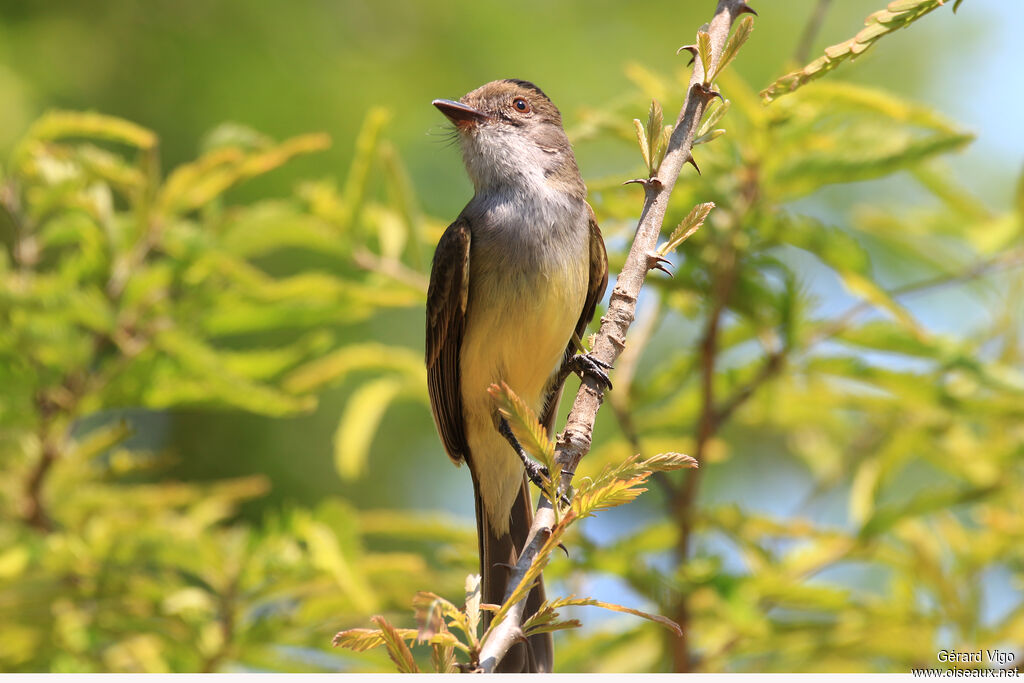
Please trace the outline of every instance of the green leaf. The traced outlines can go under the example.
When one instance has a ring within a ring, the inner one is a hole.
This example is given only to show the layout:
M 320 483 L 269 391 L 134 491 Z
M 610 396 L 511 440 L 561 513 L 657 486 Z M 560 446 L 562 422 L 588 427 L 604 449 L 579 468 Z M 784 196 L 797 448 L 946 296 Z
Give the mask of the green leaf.
M 68 453 L 68 457 L 83 461 L 87 461 L 102 455 L 131 437 L 134 432 L 124 420 L 118 420 L 93 430 L 83 437 L 75 439 L 74 444 Z
M 805 195 L 827 184 L 859 181 L 885 176 L 965 146 L 974 138 L 932 110 L 881 91 L 847 84 L 821 83 L 777 104 L 778 124 L 773 128 L 772 147 L 763 167 L 762 187 L 776 199 L 782 201 Z
M 869 15 L 865 21 L 865 27 L 853 38 L 826 48 L 824 56 L 815 60 L 801 69 L 782 76 L 762 91 L 761 96 L 765 103 L 770 103 L 785 94 L 793 92 L 810 81 L 819 78 L 836 67 L 845 60 L 855 58 L 864 52 L 880 38 L 906 26 L 943 5 L 946 0 L 904 0 L 897 2 L 891 2 L 886 9 Z
M 357 652 L 362 652 L 385 645 L 385 637 L 381 629 L 355 628 L 338 632 L 334 637 L 332 642 L 335 647 L 342 647 Z M 412 629 L 396 629 L 398 636 L 410 641 L 416 637 L 416 631 Z
M 359 478 L 365 471 L 371 443 L 386 410 L 393 400 L 401 394 L 406 383 L 396 378 L 386 376 L 366 383 L 352 393 L 346 405 L 334 435 L 334 461 L 336 470 L 343 479 L 349 481 Z
M 480 608 L 482 596 L 482 585 L 481 576 L 477 574 L 472 574 L 467 576 L 465 584 L 465 599 L 466 633 L 474 644 L 476 641 L 476 636 L 480 622 Z
M 712 75 L 712 51 L 710 35 L 706 28 L 702 28 L 697 34 L 697 47 L 703 74 L 702 82 L 706 87 L 713 79 L 709 77 Z
M 926 332 L 918 323 L 911 313 L 887 292 L 868 278 L 854 271 L 839 271 L 839 275 L 846 288 L 850 293 L 867 301 L 876 307 L 890 314 L 906 328 L 922 339 L 926 339 Z
M 250 259 L 267 255 L 279 250 L 298 248 L 340 259 L 350 259 L 349 245 L 338 239 L 335 229 L 325 221 L 304 212 L 289 202 L 264 201 L 240 211 L 233 212 L 227 218 L 221 243 L 224 249 L 238 256 Z
M 356 138 L 354 154 L 341 195 L 339 206 L 340 212 L 335 215 L 337 226 L 340 231 L 347 231 L 351 226 L 356 215 L 364 200 L 371 169 L 378 150 L 381 133 L 391 118 L 390 111 L 381 107 L 371 107 Z
M 888 530 L 902 521 L 981 500 L 993 494 L 1000 487 L 994 485 L 969 488 L 947 486 L 933 489 L 917 495 L 909 501 L 878 507 L 873 514 L 861 528 L 859 536 L 863 539 L 872 538 Z
M 644 160 L 645 165 L 650 171 L 651 165 L 651 159 L 648 144 L 647 145 L 648 136 L 644 129 L 643 123 L 638 119 L 633 120 L 638 143 Z
M 661 144 L 664 139 L 663 112 L 661 106 L 656 99 L 652 99 L 649 111 L 646 136 L 647 153 L 644 157 L 649 160 L 649 171 L 651 176 L 656 174 L 666 150 Z
M 29 150 L 35 142 L 72 138 L 81 138 L 97 140 L 104 140 L 127 145 L 143 150 L 151 150 L 157 146 L 157 137 L 153 132 L 124 119 L 95 113 L 63 111 L 51 111 L 39 118 L 30 128 L 14 154 L 14 167 L 20 166 L 24 162 Z
M 604 510 L 630 503 L 647 490 L 638 485 L 645 483 L 650 473 L 636 475 L 627 479 L 615 479 L 600 486 L 593 486 L 577 492 L 572 499 L 572 508 L 580 518 L 584 518 Z
M 951 349 L 944 343 L 932 337 L 925 337 L 909 332 L 906 327 L 883 320 L 872 320 L 857 326 L 848 327 L 835 337 L 839 341 L 862 348 L 933 359 L 946 355 Z
M 631 60 L 624 68 L 624 74 L 640 91 L 646 98 L 662 100 L 669 98 L 675 91 L 674 87 L 666 78 L 640 63 Z
M 410 383 L 426 385 L 426 373 L 421 355 L 405 348 L 374 343 L 364 343 L 345 346 L 295 369 L 285 379 L 283 383 L 284 388 L 292 393 L 301 394 L 320 390 L 327 386 L 340 384 L 354 371 L 391 371 L 407 378 Z
M 849 512 L 851 520 L 860 525 L 864 524 L 871 516 L 875 508 L 875 501 L 880 484 L 880 479 L 882 472 L 882 467 L 879 459 L 869 457 L 860 463 L 857 468 L 851 486 L 849 504 Z
M 573 595 L 565 598 L 560 598 L 550 601 L 545 608 L 555 610 L 567 606 L 595 606 L 612 611 L 634 615 L 659 624 L 674 632 L 680 639 L 684 635 L 681 627 L 675 621 L 659 615 L 652 614 L 620 605 L 589 598 L 577 598 Z
M 316 404 L 313 397 L 297 397 L 286 394 L 271 387 L 253 382 L 230 371 L 226 359 L 214 348 L 178 328 L 172 328 L 155 335 L 153 342 L 156 348 L 166 354 L 166 359 L 156 364 L 143 394 L 145 405 L 152 407 L 168 407 L 176 405 L 224 405 L 270 415 L 286 415 L 308 410 Z
M 752 16 L 748 14 L 742 17 L 737 24 L 732 34 L 729 38 L 724 48 L 721 56 L 712 76 L 706 79 L 707 82 L 714 82 L 722 71 L 727 67 L 736 56 L 740 49 L 750 36 L 753 29 L 754 20 Z
M 266 173 L 282 165 L 296 156 L 326 149 L 330 144 L 330 137 L 324 134 L 310 134 L 293 138 L 271 148 L 250 153 L 239 148 L 229 147 L 217 148 L 207 153 L 197 161 L 180 166 L 172 172 L 162 187 L 156 203 L 158 213 L 166 215 L 182 214 L 199 208 L 209 203 L 240 181 Z
M 712 201 L 695 205 L 687 215 L 673 231 L 668 239 L 658 250 L 658 254 L 664 256 L 676 249 L 699 229 L 703 224 L 710 212 L 716 206 Z
M 586 517 L 598 511 L 625 504 L 635 499 L 638 495 L 646 490 L 639 487 L 656 471 L 669 471 L 685 468 L 697 468 L 697 462 L 690 456 L 678 453 L 663 453 L 643 460 L 639 454 L 631 456 L 617 466 L 608 466 L 594 479 L 581 483 L 572 500 L 571 509 L 580 517 Z
M 492 384 L 488 391 L 500 413 L 508 421 L 524 448 L 550 470 L 554 468 L 554 444 L 532 410 L 504 381 L 500 386 Z
M 377 609 L 377 595 L 362 574 L 356 557 L 350 557 L 343 551 L 338 537 L 327 524 L 305 516 L 297 525 L 297 531 L 308 545 L 312 564 L 330 576 L 352 604 L 355 609 L 365 613 Z M 412 630 L 412 638 L 417 633 Z
M 389 656 L 396 665 L 400 673 L 420 673 L 411 651 L 405 641 L 405 629 L 401 630 L 395 628 L 382 616 L 377 615 L 370 619 L 380 627 L 380 632 Z
M 731 101 L 725 99 L 713 98 L 706 108 L 705 115 L 696 133 L 697 138 L 703 137 L 713 131 L 718 122 L 722 119 L 729 110 L 731 106 Z

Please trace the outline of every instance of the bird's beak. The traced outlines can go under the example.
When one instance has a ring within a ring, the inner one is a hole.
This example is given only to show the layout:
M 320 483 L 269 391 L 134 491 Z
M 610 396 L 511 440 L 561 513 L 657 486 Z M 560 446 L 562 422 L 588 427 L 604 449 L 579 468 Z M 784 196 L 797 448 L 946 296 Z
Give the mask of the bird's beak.
M 459 127 L 475 124 L 481 122 L 490 118 L 488 114 L 460 102 L 443 99 L 436 99 L 431 103 L 438 109 L 453 123 Z

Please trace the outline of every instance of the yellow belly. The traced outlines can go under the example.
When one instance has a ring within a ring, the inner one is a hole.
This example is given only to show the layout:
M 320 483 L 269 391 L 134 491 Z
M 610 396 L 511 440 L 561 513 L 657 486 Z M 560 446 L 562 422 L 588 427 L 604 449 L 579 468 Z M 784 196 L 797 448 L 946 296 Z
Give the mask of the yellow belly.
M 567 260 L 563 266 L 517 280 L 483 275 L 475 283 L 471 278 L 465 337 L 462 344 L 460 360 L 466 436 L 488 517 L 499 533 L 507 528 L 508 514 L 521 482 L 522 466 L 517 455 L 496 430 L 494 405 L 486 389 L 490 384 L 504 381 L 540 416 L 551 377 L 559 368 L 585 301 L 589 270 L 588 254 L 584 252 Z

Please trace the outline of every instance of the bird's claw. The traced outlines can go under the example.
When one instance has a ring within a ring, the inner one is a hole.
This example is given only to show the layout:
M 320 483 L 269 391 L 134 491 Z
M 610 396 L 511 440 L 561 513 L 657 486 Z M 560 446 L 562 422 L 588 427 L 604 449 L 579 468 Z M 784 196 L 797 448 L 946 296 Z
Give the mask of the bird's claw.
M 570 368 L 582 378 L 589 376 L 596 381 L 600 388 L 610 390 L 614 387 L 606 371 L 612 369 L 612 365 L 598 359 L 589 353 L 584 353 L 573 356 L 570 360 Z

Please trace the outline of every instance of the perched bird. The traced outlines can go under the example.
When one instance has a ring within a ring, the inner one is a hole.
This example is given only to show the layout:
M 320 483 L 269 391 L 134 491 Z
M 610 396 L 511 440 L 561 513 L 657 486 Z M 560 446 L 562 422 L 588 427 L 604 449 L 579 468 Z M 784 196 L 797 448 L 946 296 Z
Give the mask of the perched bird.
M 489 384 L 504 382 L 537 413 L 551 435 L 564 380 L 572 372 L 592 375 L 601 386 L 610 388 L 605 365 L 586 354 L 576 354 L 579 342 L 606 288 L 608 279 L 606 249 L 557 108 L 539 87 L 527 81 L 510 79 L 487 83 L 456 101 L 436 100 L 432 103 L 454 124 L 467 171 L 476 193 L 441 238 L 434 256 L 428 294 L 426 322 L 426 360 L 431 408 L 443 445 L 455 464 L 468 463 L 474 487 L 484 603 L 502 604 L 511 567 L 523 547 L 534 514 L 527 479 L 539 480 L 538 465 L 528 458 L 488 393 Z M 553 655 L 550 634 L 539 634 L 515 646 L 500 663 L 500 671 L 551 671 Z M 527 599 L 524 620 L 545 600 L 543 583 L 538 583 Z

